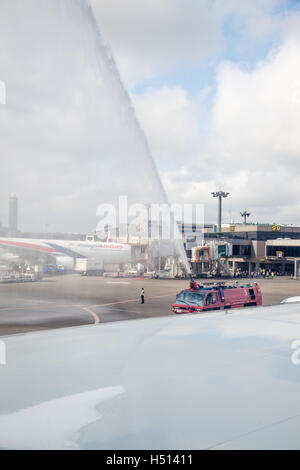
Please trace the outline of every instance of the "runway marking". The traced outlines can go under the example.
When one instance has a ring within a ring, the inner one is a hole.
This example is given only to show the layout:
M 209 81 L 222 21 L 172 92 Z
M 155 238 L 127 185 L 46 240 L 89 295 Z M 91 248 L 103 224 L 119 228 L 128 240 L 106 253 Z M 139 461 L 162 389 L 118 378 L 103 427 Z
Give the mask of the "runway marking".
M 83 307 L 83 311 L 84 310 L 93 316 L 94 320 L 94 324 L 99 324 L 100 322 L 100 320 L 97 314 L 87 307 Z

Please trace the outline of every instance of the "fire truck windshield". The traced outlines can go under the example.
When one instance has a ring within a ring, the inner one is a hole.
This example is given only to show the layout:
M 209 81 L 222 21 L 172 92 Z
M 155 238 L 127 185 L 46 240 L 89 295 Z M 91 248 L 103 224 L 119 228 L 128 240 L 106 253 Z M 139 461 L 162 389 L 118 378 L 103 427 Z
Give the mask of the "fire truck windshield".
M 180 293 L 177 297 L 176 302 L 178 304 L 187 304 L 192 305 L 203 306 L 205 294 L 201 293 L 197 293 L 185 291 Z

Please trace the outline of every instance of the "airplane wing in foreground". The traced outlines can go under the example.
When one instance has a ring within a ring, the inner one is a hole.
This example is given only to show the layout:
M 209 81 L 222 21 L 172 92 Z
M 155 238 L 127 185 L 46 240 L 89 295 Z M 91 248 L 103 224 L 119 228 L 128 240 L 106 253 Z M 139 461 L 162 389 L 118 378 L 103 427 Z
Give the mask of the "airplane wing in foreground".
M 55 330 L 2 337 L 6 350 L 6 365 L 0 365 L 0 448 L 23 449 L 300 449 L 300 306 L 295 303 L 270 307 L 260 307 L 228 313 L 203 314 L 145 319 Z

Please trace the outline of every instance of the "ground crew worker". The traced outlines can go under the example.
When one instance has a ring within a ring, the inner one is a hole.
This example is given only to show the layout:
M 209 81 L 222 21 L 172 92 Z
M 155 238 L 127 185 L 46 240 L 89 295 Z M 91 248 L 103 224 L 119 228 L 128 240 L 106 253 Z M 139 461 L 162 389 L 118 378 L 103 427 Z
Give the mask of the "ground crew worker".
M 141 304 L 144 304 L 144 300 L 145 292 L 143 287 L 141 290 L 140 298 L 141 296 Z

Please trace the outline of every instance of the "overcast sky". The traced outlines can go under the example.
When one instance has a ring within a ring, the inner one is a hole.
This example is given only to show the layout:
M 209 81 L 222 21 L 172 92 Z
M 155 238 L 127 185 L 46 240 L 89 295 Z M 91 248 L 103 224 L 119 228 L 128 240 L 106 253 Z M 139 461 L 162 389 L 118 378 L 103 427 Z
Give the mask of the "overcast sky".
M 240 211 L 251 211 L 251 221 L 300 224 L 300 6 L 298 1 L 277 0 L 131 0 L 90 0 L 104 44 L 114 59 L 148 142 L 170 202 L 204 203 L 206 222 L 215 222 L 217 206 L 210 192 L 221 189 L 231 192 L 224 204 L 224 222 L 241 221 Z M 129 102 L 116 77 L 112 80 L 113 62 L 108 62 L 95 36 L 85 0 L 0 0 L 0 80 L 6 81 L 7 105 L 0 105 L 0 144 L 2 168 L 0 190 L 0 219 L 7 224 L 7 198 L 12 192 L 19 196 L 21 228 L 27 230 L 65 230 L 88 231 L 94 228 L 96 207 L 111 192 L 140 196 L 144 191 L 144 199 L 164 197 L 141 134 L 136 130 L 133 111 L 128 110 Z

